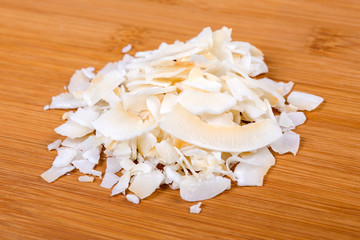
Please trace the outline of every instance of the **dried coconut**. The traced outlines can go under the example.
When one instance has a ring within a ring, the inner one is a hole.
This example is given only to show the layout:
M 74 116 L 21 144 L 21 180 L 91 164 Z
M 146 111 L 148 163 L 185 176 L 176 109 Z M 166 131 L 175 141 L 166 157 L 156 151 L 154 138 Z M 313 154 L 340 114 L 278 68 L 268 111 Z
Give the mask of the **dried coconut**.
M 102 172 L 94 169 L 99 162 L 102 148 L 107 157 L 105 174 L 100 186 L 111 190 L 111 196 L 123 193 L 130 202 L 138 204 L 140 200 L 149 196 L 164 183 L 175 189 L 180 189 L 180 196 L 187 201 L 200 201 L 212 198 L 231 188 L 231 181 L 236 181 L 238 186 L 262 186 L 264 177 L 271 166 L 275 165 L 275 159 L 268 147 L 281 154 L 288 152 L 297 153 L 301 137 L 292 130 L 306 121 L 305 114 L 297 110 L 313 110 L 324 100 L 320 97 L 300 92 L 290 92 L 294 83 L 276 82 L 268 78 L 255 79 L 254 77 L 268 71 L 262 52 L 247 42 L 231 41 L 231 30 L 225 27 L 213 32 L 209 27 L 202 30 L 201 34 L 186 42 L 176 41 L 172 44 L 162 43 L 157 50 L 136 53 L 134 58 L 126 54 L 121 61 L 110 63 L 97 72 L 91 67 L 75 71 L 67 88 L 68 92 L 53 97 L 50 105 L 45 106 L 43 110 L 52 109 L 77 109 L 64 114 L 63 119 L 68 121 L 55 129 L 57 133 L 66 137 L 63 141 L 58 140 L 48 145 L 49 150 L 57 149 L 58 153 L 51 168 L 41 175 L 46 181 L 51 182 L 76 168 L 82 173 L 92 175 L 79 177 L 79 181 L 92 182 L 95 176 L 101 178 Z M 201 202 L 189 208 L 191 213 L 199 213 Z M 122 49 L 124 53 L 132 49 L 130 44 Z M 273 108 L 279 111 L 280 115 L 274 116 Z M 284 97 L 289 93 L 287 104 Z M 128 190 L 135 194 L 125 195 Z

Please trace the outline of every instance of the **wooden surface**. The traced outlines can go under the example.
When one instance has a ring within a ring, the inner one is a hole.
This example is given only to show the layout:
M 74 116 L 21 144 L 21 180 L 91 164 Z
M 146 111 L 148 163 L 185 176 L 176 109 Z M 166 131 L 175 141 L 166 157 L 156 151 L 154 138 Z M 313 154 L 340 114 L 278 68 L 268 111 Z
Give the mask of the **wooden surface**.
M 360 14 L 359 1 L 280 1 L 243 1 L 231 0 L 223 1 L 133 0 L 129 1 L 109 0 L 49 0 L 0 0 L 0 239 L 360 239 L 360 56 Z M 51 166 L 55 153 L 47 151 L 46 145 L 59 137 L 52 130 L 60 124 L 63 111 L 42 111 L 43 106 L 49 103 L 51 97 L 60 93 L 76 69 L 89 66 L 100 68 L 108 62 L 122 59 L 121 49 L 130 42 L 134 47 L 131 52 L 154 49 L 163 41 L 186 40 L 195 35 L 206 25 L 216 29 L 225 26 L 233 28 L 233 39 L 251 42 L 263 51 L 270 70 L 269 77 L 278 80 L 295 82 L 295 89 L 323 96 L 326 100 L 316 111 L 307 113 L 308 121 L 296 130 L 301 136 L 301 146 L 297 157 L 288 154 L 277 157 L 277 163 L 267 175 L 264 187 L 236 187 L 211 200 L 205 201 L 201 215 L 188 214 L 191 204 L 180 199 L 178 191 L 162 188 L 139 205 L 130 204 L 123 196 L 109 197 L 110 191 L 100 187 L 99 179 L 92 183 L 77 183 L 78 171 L 51 184 L 47 183 L 38 176 Z

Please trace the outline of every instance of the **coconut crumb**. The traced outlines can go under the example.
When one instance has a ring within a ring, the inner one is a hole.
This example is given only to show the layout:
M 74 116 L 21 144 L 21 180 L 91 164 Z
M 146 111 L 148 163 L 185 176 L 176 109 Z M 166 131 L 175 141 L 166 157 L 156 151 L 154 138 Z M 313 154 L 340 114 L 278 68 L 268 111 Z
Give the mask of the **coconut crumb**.
M 93 176 L 89 176 L 85 175 L 83 176 L 79 176 L 78 179 L 79 182 L 93 182 L 94 181 L 94 177 Z
M 127 200 L 135 204 L 139 204 L 140 202 L 140 200 L 136 195 L 132 194 L 127 194 L 126 197 Z
M 202 209 L 200 207 L 202 203 L 203 202 L 200 202 L 190 207 L 190 213 L 197 214 L 199 214 L 200 213 Z
M 44 112 L 45 111 L 50 109 L 50 106 L 49 105 L 45 105 L 43 108 Z
M 132 45 L 130 44 L 126 45 L 122 50 L 122 53 L 126 53 L 130 51 L 132 49 Z

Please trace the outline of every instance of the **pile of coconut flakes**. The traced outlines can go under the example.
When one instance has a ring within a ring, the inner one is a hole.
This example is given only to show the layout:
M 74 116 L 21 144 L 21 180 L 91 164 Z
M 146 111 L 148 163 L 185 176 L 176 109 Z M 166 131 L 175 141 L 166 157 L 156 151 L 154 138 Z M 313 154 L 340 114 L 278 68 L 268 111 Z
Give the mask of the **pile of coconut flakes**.
M 71 78 L 66 92 L 52 98 L 52 102 L 44 109 L 75 109 L 64 114 L 63 118 L 66 122 L 54 130 L 59 134 L 66 137 L 63 141 L 58 140 L 48 146 L 48 150 L 57 150 L 58 154 L 50 168 L 40 176 L 50 183 L 76 168 L 85 175 L 78 178 L 82 182 L 92 182 L 96 176 L 102 179 L 101 186 L 112 190 L 111 195 L 126 194 L 129 201 L 136 203 L 149 196 L 162 184 L 166 184 L 173 189 L 180 189 L 180 196 L 187 201 L 200 201 L 212 198 L 231 187 L 231 181 L 236 181 L 238 186 L 262 186 L 264 177 L 270 167 L 275 164 L 275 159 L 269 149 L 282 154 L 289 152 L 296 154 L 299 147 L 300 136 L 292 131 L 297 126 L 304 123 L 306 118 L 302 110 L 312 111 L 324 100 L 318 96 L 294 91 L 284 98 L 292 90 L 293 82 L 276 82 L 267 78 L 255 79 L 254 77 L 268 71 L 261 51 L 249 43 L 231 40 L 231 29 L 224 27 L 216 32 L 207 27 L 196 37 L 186 42 L 176 41 L 172 44 L 162 43 L 157 50 L 136 53 L 134 58 L 126 54 L 121 61 L 108 64 L 95 74 L 91 67 L 78 70 Z M 106 156 L 106 170 L 105 174 L 93 169 L 99 162 L 102 150 Z M 200 212 L 199 203 L 192 212 Z M 274 115 L 274 109 L 281 114 Z

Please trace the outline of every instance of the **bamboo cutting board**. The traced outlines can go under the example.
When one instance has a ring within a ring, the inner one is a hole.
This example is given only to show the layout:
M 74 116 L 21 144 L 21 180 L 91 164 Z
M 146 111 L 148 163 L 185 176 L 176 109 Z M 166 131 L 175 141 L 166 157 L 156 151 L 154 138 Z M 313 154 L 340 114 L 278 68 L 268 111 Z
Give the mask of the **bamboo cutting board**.
M 0 0 L 0 235 L 0 239 L 360 239 L 360 67 L 360 10 L 358 1 L 307 1 L 303 0 L 243 1 L 231 0 L 225 1 L 135 0 L 129 1 L 101 0 Z M 301 135 L 301 145 L 297 157 L 287 154 L 277 157 L 277 163 L 267 175 L 263 187 L 234 187 L 216 198 L 203 202 L 203 209 L 200 215 L 188 214 L 191 203 L 183 201 L 178 192 L 164 187 L 138 205 L 130 204 L 123 196 L 109 197 L 110 191 L 99 187 L 100 181 L 81 183 L 76 180 L 80 173 L 75 172 L 51 184 L 46 183 L 38 176 L 50 167 L 56 153 L 47 151 L 46 145 L 59 138 L 52 130 L 62 123 L 60 110 L 42 111 L 43 106 L 50 102 L 51 97 L 62 92 L 74 70 L 89 66 L 101 68 L 108 62 L 122 59 L 121 48 L 130 43 L 134 46 L 131 55 L 138 51 L 155 49 L 163 41 L 170 43 L 177 39 L 184 41 L 196 35 L 207 25 L 215 29 L 225 26 L 233 28 L 233 40 L 248 41 L 263 50 L 270 71 L 267 76 L 278 81 L 294 81 L 296 90 L 321 95 L 326 100 L 316 111 L 306 112 L 307 122 L 295 131 Z

